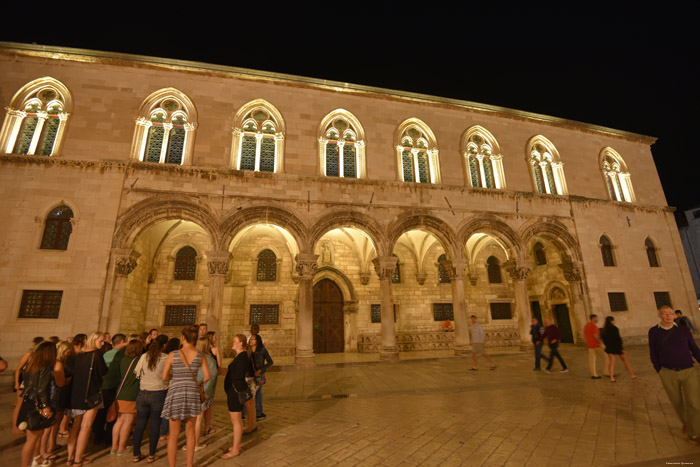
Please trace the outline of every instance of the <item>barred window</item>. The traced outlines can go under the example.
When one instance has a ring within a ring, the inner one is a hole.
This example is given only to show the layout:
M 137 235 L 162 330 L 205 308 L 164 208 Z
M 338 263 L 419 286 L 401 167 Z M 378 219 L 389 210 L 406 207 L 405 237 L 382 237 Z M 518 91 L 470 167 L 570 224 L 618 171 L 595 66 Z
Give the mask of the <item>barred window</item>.
M 401 281 L 400 268 L 398 259 L 399 258 L 395 255 L 392 256 L 397 257 L 397 261 L 392 276 L 392 283 L 400 283 Z
M 601 250 L 602 259 L 604 266 L 609 267 L 614 267 L 615 263 L 612 250 L 612 245 L 609 239 L 605 236 L 601 236 L 599 241 Z
M 672 305 L 669 292 L 654 292 L 654 297 L 657 309 L 661 307 L 662 306 L 667 306 L 672 307 Z
M 538 266 L 547 264 L 546 255 L 545 253 L 543 244 L 539 242 L 537 242 L 534 246 L 534 252 L 536 264 Z
M 281 144 L 283 134 L 279 131 L 276 112 L 264 105 L 259 105 L 239 116 L 242 121 L 241 127 L 234 131 L 238 138 L 238 153 L 237 157 L 238 163 L 237 168 L 241 170 L 247 170 L 265 172 L 275 172 L 278 166 L 278 143 Z
M 625 294 L 620 292 L 612 292 L 608 294 L 609 302 L 610 306 L 610 310 L 614 312 L 617 311 L 628 311 Z
M 279 324 L 279 305 L 273 305 L 258 304 L 250 306 L 250 324 Z
M 502 283 L 502 279 L 499 261 L 496 257 L 490 256 L 487 260 L 487 269 L 488 279 L 489 283 L 494 284 L 498 284 Z
M 258 254 L 257 261 L 257 281 L 276 281 L 276 277 L 277 259 L 275 253 L 269 249 L 265 249 Z
M 453 303 L 433 303 L 433 309 L 434 321 L 443 321 L 450 320 L 450 321 L 454 320 L 453 307 Z
M 649 237 L 645 241 L 645 246 L 648 262 L 650 267 L 659 267 L 659 264 L 657 254 L 657 250 L 653 242 Z
M 48 215 L 46 219 L 45 226 L 40 249 L 61 250 L 67 250 L 69 239 L 72 232 L 72 225 L 71 220 L 73 217 L 73 213 L 71 209 L 65 205 L 61 205 L 52 210 Z
M 381 304 L 371 304 L 371 323 L 381 323 Z M 395 304 L 393 305 L 394 313 L 394 322 L 398 321 L 397 320 L 397 305 Z
M 557 195 L 566 195 L 566 185 L 564 179 L 563 168 L 558 151 L 548 139 L 538 134 L 530 140 L 528 144 L 528 162 L 531 166 L 535 188 L 539 193 L 543 193 Z
M 23 293 L 18 318 L 53 319 L 57 319 L 59 315 L 60 307 L 62 299 L 62 291 L 50 290 L 24 290 Z
M 438 257 L 438 283 L 450 283 L 451 281 L 449 275 L 447 271 L 443 265 L 443 262 L 446 261 L 446 256 L 447 255 L 443 254 Z
M 469 179 L 473 187 L 490 188 L 504 188 L 504 183 L 502 165 L 502 157 L 499 153 L 500 149 L 497 142 L 491 133 L 484 128 L 477 125 L 470 128 L 466 133 L 464 143 L 464 155 L 467 159 L 467 164 L 469 175 Z
M 402 166 L 401 171 L 403 177 L 403 181 L 409 182 L 428 183 L 434 183 L 434 178 L 433 173 L 435 168 L 431 166 L 431 160 L 435 149 L 429 147 L 431 137 L 422 129 L 415 125 L 411 125 L 405 130 L 401 136 L 398 148 L 400 153 Z
M 166 305 L 165 310 L 165 315 L 164 326 L 183 326 L 191 324 L 195 324 L 196 320 L 197 305 Z
M 350 178 L 359 178 L 358 168 L 359 164 L 358 157 L 358 147 L 363 147 L 364 143 L 359 139 L 362 135 L 350 115 L 340 115 L 329 122 L 326 126 L 320 140 L 323 147 L 325 147 L 325 175 L 328 176 Z
M 196 262 L 197 253 L 195 249 L 189 246 L 185 246 L 177 252 L 175 261 L 174 280 L 195 280 L 197 261 Z
M 146 162 L 174 164 L 181 165 L 184 159 L 185 146 L 188 131 L 191 127 L 188 123 L 186 110 L 185 106 L 176 99 L 168 97 L 158 103 L 151 113 L 148 120 L 142 123 L 149 128 L 146 134 L 146 142 L 141 159 Z
M 490 303 L 490 307 L 491 317 L 493 320 L 508 319 L 512 319 L 511 303 Z

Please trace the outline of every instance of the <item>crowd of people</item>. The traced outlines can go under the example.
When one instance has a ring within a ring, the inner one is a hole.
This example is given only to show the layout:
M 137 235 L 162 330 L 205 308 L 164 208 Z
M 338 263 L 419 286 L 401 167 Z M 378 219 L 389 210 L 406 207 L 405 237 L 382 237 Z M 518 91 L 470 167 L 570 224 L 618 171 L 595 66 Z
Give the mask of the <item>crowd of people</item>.
M 66 437 L 66 465 L 80 467 L 91 462 L 86 453 L 90 436 L 94 435 L 93 444 L 111 446 L 110 455 L 124 456 L 131 436 L 134 463 L 144 460 L 148 463 L 156 462 L 158 442 L 167 440 L 168 465 L 175 466 L 179 432 L 184 429 L 187 466 L 193 466 L 195 451 L 206 447 L 200 440 L 216 431 L 211 425 L 212 406 L 218 374 L 226 374 L 224 387 L 233 430 L 232 446 L 222 457 L 227 459 L 240 454 L 242 436 L 257 431 L 257 422 L 266 419 L 262 405 L 262 386 L 266 381 L 265 372 L 273 363 L 259 333 L 259 326 L 252 324 L 250 338 L 243 334 L 234 336 L 232 348 L 235 357 L 226 370 L 222 365 L 222 352 L 216 344 L 216 334 L 207 330 L 207 324 L 185 326 L 178 338 L 160 334 L 158 330 L 130 335 L 95 332 L 90 335 L 78 334 L 67 339 L 35 337 L 30 350 L 22 356 L 15 372 L 16 405 L 12 415 L 13 430 L 27 437 L 20 456 L 22 467 L 51 465 L 62 448 L 57 442 L 57 437 Z M 142 444 L 147 426 L 149 430 L 148 454 L 141 453 Z M 243 428 L 243 416 L 247 426 Z

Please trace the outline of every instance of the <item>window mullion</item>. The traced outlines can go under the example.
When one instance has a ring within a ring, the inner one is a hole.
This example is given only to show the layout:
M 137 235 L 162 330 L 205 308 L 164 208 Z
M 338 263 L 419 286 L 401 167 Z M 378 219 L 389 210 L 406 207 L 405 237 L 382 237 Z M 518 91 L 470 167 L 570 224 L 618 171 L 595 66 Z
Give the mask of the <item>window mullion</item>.
M 263 137 L 263 133 L 262 132 L 258 132 L 255 134 L 256 142 L 255 163 L 254 167 L 254 171 L 260 171 L 261 146 L 262 141 Z
M 546 168 L 547 162 L 544 161 L 539 163 L 540 170 L 542 175 L 543 184 L 545 191 L 545 193 L 550 194 L 552 194 L 551 189 L 549 185 L 549 180 L 548 180 Z
M 476 157 L 478 161 L 479 165 L 479 172 L 481 183 L 481 187 L 486 189 L 487 185 L 484 171 L 484 167 L 483 160 L 484 156 L 482 154 L 478 154 Z
M 45 112 L 37 112 L 37 124 L 34 130 L 31 143 L 27 152 L 28 155 L 35 155 L 43 129 L 45 123 L 48 118 L 48 114 Z
M 411 149 L 411 152 L 413 161 L 413 165 L 414 181 L 419 183 L 423 180 L 420 179 L 420 173 L 419 169 L 418 156 L 419 150 L 417 149 Z
M 338 147 L 338 157 L 339 175 L 340 177 L 344 177 L 344 149 L 345 141 L 339 139 L 337 143 Z
M 173 127 L 172 123 L 163 123 L 164 132 L 162 145 L 161 150 L 160 159 L 159 163 L 165 163 L 167 155 L 169 140 L 170 132 Z

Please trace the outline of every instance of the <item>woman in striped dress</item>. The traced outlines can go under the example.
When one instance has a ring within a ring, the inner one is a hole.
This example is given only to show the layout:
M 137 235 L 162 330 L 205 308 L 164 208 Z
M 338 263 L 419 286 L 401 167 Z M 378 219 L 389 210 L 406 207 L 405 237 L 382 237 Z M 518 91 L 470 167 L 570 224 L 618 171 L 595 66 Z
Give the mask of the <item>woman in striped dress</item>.
M 168 441 L 168 460 L 171 467 L 175 467 L 177 452 L 177 440 L 183 419 L 185 422 L 187 463 L 188 467 L 193 466 L 194 460 L 195 436 L 195 426 L 196 418 L 202 410 L 196 375 L 201 366 L 204 375 L 203 382 L 207 382 L 210 376 L 209 369 L 206 361 L 195 347 L 198 336 L 198 326 L 194 325 L 183 328 L 181 340 L 182 348 L 168 355 L 163 371 L 163 381 L 171 380 L 166 397 L 161 417 L 169 419 L 170 433 Z

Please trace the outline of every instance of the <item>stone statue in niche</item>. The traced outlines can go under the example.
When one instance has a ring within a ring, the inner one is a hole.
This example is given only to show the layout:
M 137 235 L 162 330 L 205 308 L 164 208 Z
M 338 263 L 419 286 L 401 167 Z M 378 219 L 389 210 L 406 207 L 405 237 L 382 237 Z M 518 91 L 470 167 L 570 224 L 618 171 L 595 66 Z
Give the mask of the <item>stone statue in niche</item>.
M 562 299 L 566 298 L 565 293 L 559 288 L 557 287 L 553 289 L 551 293 L 551 298 L 554 299 Z
M 324 243 L 321 247 L 321 260 L 322 264 L 333 264 L 332 253 L 330 247 L 328 243 Z

